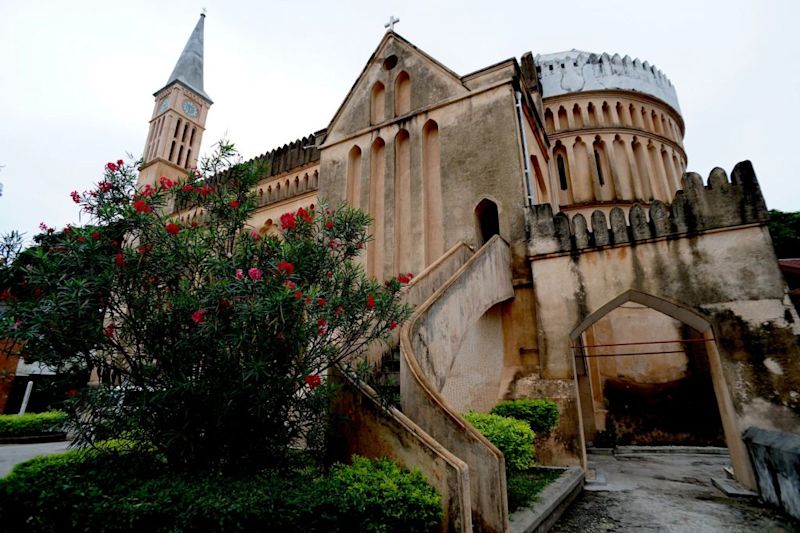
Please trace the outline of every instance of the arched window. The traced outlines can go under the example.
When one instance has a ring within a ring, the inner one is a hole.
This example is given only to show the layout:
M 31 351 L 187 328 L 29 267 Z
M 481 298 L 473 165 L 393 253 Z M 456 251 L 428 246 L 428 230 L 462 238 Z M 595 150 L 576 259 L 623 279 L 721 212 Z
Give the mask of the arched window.
M 547 131 L 551 133 L 555 131 L 555 127 L 553 114 L 551 109 L 547 108 L 545 112 L 545 122 Z
M 368 212 L 374 219 L 370 229 L 374 240 L 367 245 L 367 267 L 368 275 L 381 279 L 383 274 L 384 222 L 384 194 L 385 186 L 384 182 L 385 172 L 385 141 L 379 137 L 372 143 L 370 154 L 369 195 Z
M 172 161 L 174 153 L 176 142 L 173 140 L 171 144 L 170 150 L 168 158 L 169 161 Z
M 606 125 L 611 125 L 612 123 L 610 112 L 610 108 L 607 102 L 603 102 L 602 106 L 602 110 L 603 124 Z
M 567 113 L 564 107 L 560 106 L 558 110 L 558 129 L 561 130 L 569 128 Z
M 596 127 L 598 124 L 596 112 L 596 108 L 592 102 L 590 102 L 587 109 L 588 113 L 588 127 Z
M 538 159 L 536 155 L 530 155 L 531 163 L 531 167 L 533 170 L 537 185 L 540 193 L 537 198 L 538 198 L 539 203 L 545 203 L 544 199 L 547 195 L 547 187 L 542 173 L 540 164 Z
M 405 71 L 401 71 L 398 75 L 395 82 L 395 116 L 400 116 L 410 112 L 411 106 L 411 83 L 409 74 Z
M 409 134 L 407 130 L 401 129 L 395 137 L 394 144 L 395 149 L 394 168 L 394 234 L 395 240 L 394 253 L 394 259 L 395 271 L 406 272 L 413 268 L 410 262 L 411 248 L 411 240 L 410 236 L 411 218 L 411 150 Z
M 476 219 L 479 232 L 480 243 L 484 244 L 495 235 L 499 235 L 500 231 L 499 224 L 499 217 L 497 205 L 493 201 L 483 198 L 475 208 Z
M 379 81 L 373 85 L 371 92 L 370 119 L 370 124 L 377 124 L 384 121 L 385 115 L 385 86 Z
M 619 102 L 617 102 L 615 107 L 616 109 L 617 117 L 619 124 L 619 125 L 624 126 L 628 125 L 626 119 L 625 121 L 624 112 L 624 106 Z
M 423 177 L 425 245 L 425 266 L 429 265 L 439 258 L 444 251 L 443 230 L 443 206 L 441 176 L 439 132 L 438 124 L 432 120 L 428 120 L 423 127 Z
M 652 111 L 651 116 L 651 120 L 653 124 L 653 131 L 656 133 L 663 133 L 663 131 L 661 127 L 661 123 L 657 113 L 654 111 Z
M 554 157 L 555 157 L 560 189 L 565 192 L 569 187 L 569 171 L 566 148 L 558 141 L 554 150 Z
M 362 152 L 359 146 L 355 145 L 351 149 L 348 155 L 346 200 L 350 206 L 358 208 L 360 204 L 361 161 Z
M 573 112 L 573 126 L 576 128 L 583 128 L 583 121 L 580 106 L 576 103 L 573 107 L 572 114 Z
M 173 138 L 177 139 L 182 122 L 182 120 L 180 119 L 178 119 L 176 126 L 175 132 L 174 133 Z

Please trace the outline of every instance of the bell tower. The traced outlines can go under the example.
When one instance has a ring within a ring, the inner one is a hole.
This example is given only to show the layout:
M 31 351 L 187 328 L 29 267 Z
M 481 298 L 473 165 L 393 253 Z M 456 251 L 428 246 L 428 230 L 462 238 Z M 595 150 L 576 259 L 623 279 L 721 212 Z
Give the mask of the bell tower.
M 138 180 L 138 185 L 155 184 L 161 176 L 166 176 L 174 180 L 186 175 L 187 170 L 196 166 L 209 107 L 214 103 L 203 89 L 203 46 L 205 13 L 201 15 L 180 56 L 173 71 L 164 87 L 154 93 L 155 103 L 148 135 L 143 154 L 143 160 Z

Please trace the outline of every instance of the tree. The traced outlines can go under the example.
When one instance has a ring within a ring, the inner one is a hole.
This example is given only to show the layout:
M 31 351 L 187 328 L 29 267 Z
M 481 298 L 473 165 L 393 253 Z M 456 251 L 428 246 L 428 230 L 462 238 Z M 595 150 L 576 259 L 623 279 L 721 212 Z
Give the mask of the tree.
M 778 258 L 796 258 L 800 257 L 800 212 L 784 212 L 777 210 L 769 210 L 770 218 L 768 224 L 774 247 Z
M 26 357 L 64 370 L 97 372 L 101 384 L 84 390 L 69 402 L 78 444 L 89 445 L 110 437 L 120 437 L 163 454 L 176 467 L 210 466 L 221 469 L 285 466 L 298 446 L 319 447 L 326 427 L 327 406 L 334 387 L 326 378 L 326 370 L 357 357 L 369 343 L 386 337 L 410 312 L 398 302 L 399 279 L 383 285 L 366 277 L 355 259 L 368 241 L 369 216 L 345 205 L 337 209 L 311 206 L 280 217 L 281 235 L 266 235 L 246 228 L 257 201 L 253 190 L 264 169 L 237 161 L 233 145 L 221 141 L 217 152 L 203 162 L 202 169 L 177 182 L 162 177 L 157 185 L 136 189 L 135 166 L 119 161 L 107 164 L 104 177 L 96 189 L 71 196 L 91 218 L 90 224 L 56 233 L 47 227 L 29 261 L 15 263 L 20 281 L 3 294 L 10 307 L 3 324 L 9 334 L 26 344 Z M 180 223 L 178 213 L 201 214 L 191 223 Z

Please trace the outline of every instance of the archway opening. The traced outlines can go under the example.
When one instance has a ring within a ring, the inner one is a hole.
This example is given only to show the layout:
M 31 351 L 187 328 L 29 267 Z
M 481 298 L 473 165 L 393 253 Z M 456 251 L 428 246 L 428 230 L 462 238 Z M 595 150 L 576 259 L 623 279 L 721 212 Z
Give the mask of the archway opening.
M 585 441 L 599 447 L 619 445 L 661 446 L 668 445 L 708 446 L 725 446 L 725 438 L 711 374 L 707 345 L 710 341 L 695 327 L 645 304 L 634 301 L 627 301 L 617 305 L 582 330 L 573 343 Z
M 484 199 L 475 207 L 475 212 L 479 235 L 481 245 L 485 243 L 495 235 L 499 235 L 499 217 L 497 205 L 492 201 L 488 199 Z

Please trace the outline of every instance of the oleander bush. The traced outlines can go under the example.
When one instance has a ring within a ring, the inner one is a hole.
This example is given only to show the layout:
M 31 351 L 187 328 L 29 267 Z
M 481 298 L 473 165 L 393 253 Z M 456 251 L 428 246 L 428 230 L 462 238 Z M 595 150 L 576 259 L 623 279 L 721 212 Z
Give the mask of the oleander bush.
M 490 412 L 497 415 L 508 417 L 527 422 L 532 430 L 537 434 L 549 433 L 558 423 L 559 417 L 559 412 L 557 404 L 551 400 L 535 399 L 518 399 L 516 400 L 508 400 L 502 401 L 495 405 Z
M 257 472 L 232 476 L 205 472 L 191 474 L 168 472 L 163 457 L 116 446 L 108 446 L 93 450 L 75 450 L 62 454 L 37 458 L 16 466 L 9 476 L 0 480 L 0 522 L 4 531 L 47 532 L 91 531 L 95 532 L 132 531 L 164 532 L 213 531 L 348 532 L 425 532 L 438 530 L 442 515 L 440 497 L 418 471 L 411 472 L 401 469 L 388 459 L 370 460 L 354 456 L 352 465 L 335 465 L 327 474 L 311 468 L 287 474 Z
M 90 191 L 71 193 L 88 223 L 58 231 L 43 224 L 35 246 L 16 255 L 10 266 L 5 260 L 0 269 L 0 299 L 7 308 L 0 319 L 0 336 L 24 344 L 24 360 L 42 362 L 61 374 L 97 372 L 100 384 L 79 390 L 65 403 L 76 444 L 87 447 L 105 439 L 122 437 L 144 448 L 155 448 L 174 468 L 229 471 L 285 467 L 297 447 L 308 447 L 324 457 L 330 401 L 336 386 L 328 381 L 328 368 L 350 364 L 373 342 L 387 338 L 411 312 L 399 302 L 398 290 L 408 277 L 405 273 L 385 284 L 365 274 L 358 259 L 369 240 L 370 216 L 347 206 L 308 205 L 284 214 L 270 226 L 249 227 L 258 203 L 257 185 L 267 170 L 259 162 L 243 163 L 232 144 L 221 141 L 215 153 L 181 179 L 162 177 L 154 183 L 137 183 L 138 162 L 108 162 L 101 179 Z
M 59 411 L 49 411 L 40 413 L 28 413 L 21 415 L 0 415 L 0 437 L 17 437 L 34 436 L 62 431 L 67 419 L 66 413 Z
M 464 418 L 502 452 L 505 458 L 506 468 L 511 471 L 523 470 L 534 464 L 535 458 L 535 449 L 534 444 L 535 434 L 526 422 L 493 414 L 474 412 L 464 413 Z

